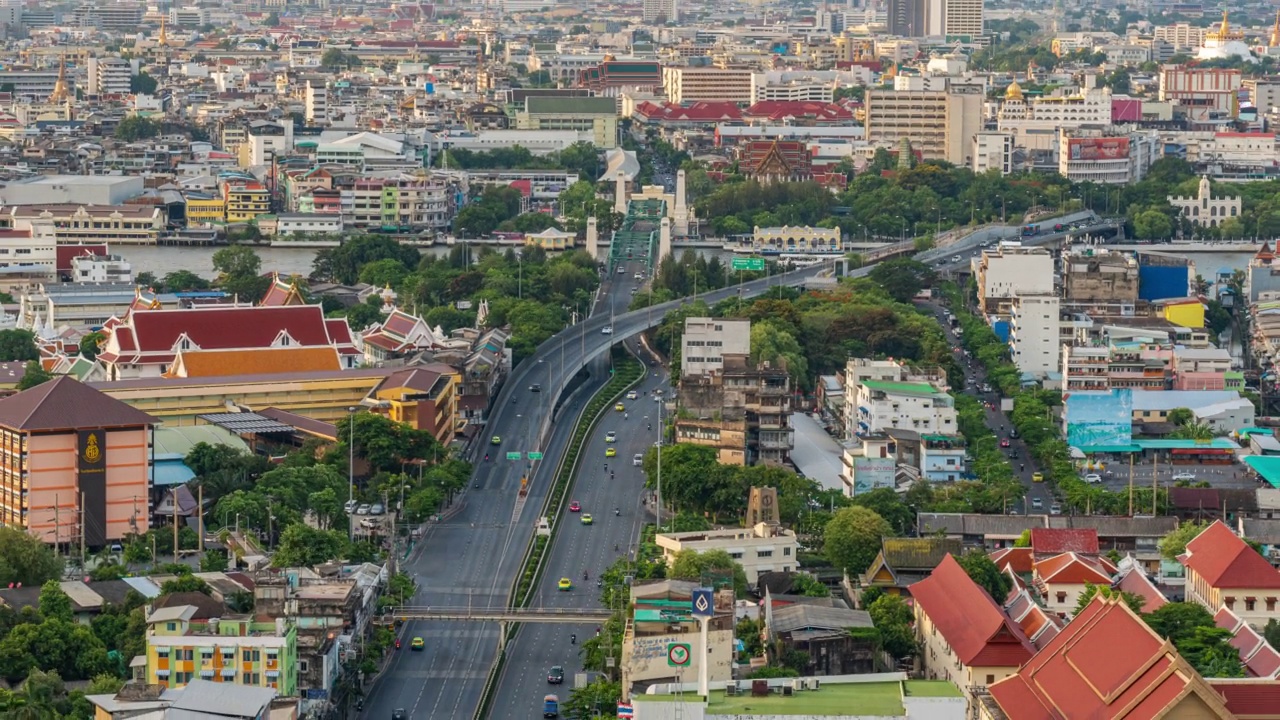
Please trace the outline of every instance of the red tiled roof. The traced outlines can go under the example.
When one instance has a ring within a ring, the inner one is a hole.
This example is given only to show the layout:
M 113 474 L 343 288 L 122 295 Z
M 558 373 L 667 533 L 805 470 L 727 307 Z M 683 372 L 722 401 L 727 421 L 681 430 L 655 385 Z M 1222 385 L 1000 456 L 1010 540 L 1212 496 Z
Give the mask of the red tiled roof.
M 1010 720 L 1062 720 L 1118 718 L 1156 718 L 1186 690 L 1196 694 L 1213 713 L 1204 717 L 1229 717 L 1219 698 L 1165 640 L 1159 637 L 1119 598 L 1096 598 L 1016 673 L 990 686 L 991 696 Z
M 1168 602 L 1164 595 L 1141 569 L 1134 567 L 1125 572 L 1114 584 L 1114 588 L 1123 592 L 1128 592 L 1142 597 L 1145 601 L 1141 609 L 1143 613 L 1149 613 L 1163 606 Z
M 851 122 L 855 119 L 853 113 L 847 109 L 834 103 L 803 101 L 761 101 L 752 105 L 743 112 L 743 118 L 758 119 L 781 120 L 788 118 L 809 118 L 823 124 L 839 122 Z
M 1007 567 L 1011 567 L 1015 573 L 1026 574 L 1031 573 L 1033 568 L 1032 549 L 1028 547 L 1011 547 L 998 549 L 990 554 L 991 559 L 999 569 L 1003 570 Z
M 1275 678 L 1280 670 L 1280 655 L 1256 630 L 1227 608 L 1222 608 L 1214 616 L 1214 621 L 1217 626 L 1227 630 L 1233 634 L 1230 644 L 1236 649 L 1245 667 L 1247 674 L 1251 677 Z
M 697 102 L 687 106 L 671 103 L 658 104 L 646 101 L 634 107 L 633 113 L 651 121 L 692 122 L 702 122 L 711 123 L 732 120 L 739 120 L 743 117 L 740 109 L 734 102 Z
M 1215 679 L 1209 681 L 1209 686 L 1224 698 L 1228 710 L 1239 718 L 1280 718 L 1280 682 L 1262 682 L 1255 680 Z
M 71 270 L 71 258 L 87 255 L 106 255 L 108 251 L 107 243 L 98 243 L 96 244 L 72 245 L 59 245 L 55 247 L 56 257 L 56 269 L 60 272 L 67 272 Z
M 1075 553 L 1070 552 L 1036 563 L 1034 567 L 1034 573 L 1038 581 L 1046 583 L 1073 584 L 1091 583 L 1097 585 L 1110 585 L 1112 580 L 1110 573 L 1095 559 L 1084 557 Z
M 951 554 L 947 554 L 929 577 L 911 586 L 911 592 L 916 606 L 929 617 L 963 664 L 969 667 L 1016 667 L 1027 661 L 1034 652 L 1034 648 L 1022 630 L 1007 616 L 986 591 L 972 580 Z
M 1222 521 L 1215 521 L 1187 544 L 1186 553 L 1179 558 L 1186 567 L 1200 575 L 1214 588 L 1268 589 L 1280 589 L 1280 572 L 1251 547 L 1238 537 Z
M 1033 553 L 1039 556 L 1054 556 L 1069 552 L 1087 555 L 1099 555 L 1099 544 L 1096 530 L 1090 529 L 1032 528 L 1030 534 Z
M 140 351 L 146 353 L 162 353 L 171 351 L 184 333 L 196 345 L 204 350 L 269 347 L 284 330 L 297 343 L 304 346 L 327 345 L 332 344 L 320 305 L 301 305 L 280 307 L 215 307 L 196 309 L 163 309 L 131 314 L 129 323 Z

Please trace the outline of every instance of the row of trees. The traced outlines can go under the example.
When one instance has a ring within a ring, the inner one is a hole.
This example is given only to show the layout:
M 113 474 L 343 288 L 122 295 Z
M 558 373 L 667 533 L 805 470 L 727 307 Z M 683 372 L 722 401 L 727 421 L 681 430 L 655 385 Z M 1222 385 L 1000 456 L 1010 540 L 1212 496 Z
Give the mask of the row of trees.
M 484 169 L 556 169 L 577 173 L 582 179 L 594 182 L 602 172 L 599 149 L 591 142 L 576 142 L 562 150 L 544 155 L 535 155 L 523 146 L 517 145 L 505 148 L 477 151 L 461 148 L 450 149 L 439 154 L 434 161 L 435 166 L 461 170 Z

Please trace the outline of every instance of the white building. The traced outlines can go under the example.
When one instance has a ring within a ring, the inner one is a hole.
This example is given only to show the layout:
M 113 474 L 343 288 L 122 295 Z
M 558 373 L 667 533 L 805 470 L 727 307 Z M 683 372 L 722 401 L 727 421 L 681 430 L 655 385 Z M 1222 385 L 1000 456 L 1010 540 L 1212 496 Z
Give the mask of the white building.
M 1181 215 L 1187 218 L 1195 225 L 1215 227 L 1227 219 L 1238 217 L 1242 209 L 1242 198 L 1227 196 L 1213 197 L 1209 179 L 1207 176 L 1200 179 L 1197 197 L 1168 197 L 1169 203 L 1180 210 Z
M 948 38 L 956 36 L 969 38 L 973 41 L 977 41 L 984 33 L 984 0 L 945 0 L 944 6 L 943 21 L 944 19 L 943 34 Z
M 71 261 L 71 277 L 73 282 L 108 283 L 128 283 L 133 281 L 132 265 L 123 257 L 116 255 L 99 255 L 87 254 L 73 257 Z
M 662 551 L 664 560 L 671 566 L 679 552 L 691 549 L 701 553 L 713 550 L 722 550 L 743 567 L 749 586 L 755 586 L 761 573 L 795 571 L 798 567 L 797 553 L 799 545 L 795 532 L 767 523 L 758 523 L 752 528 L 727 528 L 705 531 L 670 533 L 661 533 L 655 536 L 655 542 Z
M 852 397 L 853 414 L 850 419 L 855 427 L 854 435 L 865 435 L 892 429 L 906 429 L 924 433 L 952 435 L 957 433 L 956 414 L 953 397 L 937 385 L 923 382 L 899 382 L 876 380 L 863 380 L 857 384 Z
M 305 120 L 310 125 L 322 125 L 327 123 L 329 118 L 328 107 L 328 96 L 327 85 L 323 80 L 315 79 L 307 79 L 304 93 L 305 113 Z
M 250 124 L 246 141 L 242 146 L 242 164 L 246 167 L 270 164 L 273 157 L 286 155 L 293 150 L 293 123 L 288 122 L 255 121 Z
M 87 92 L 91 95 L 126 95 L 130 93 L 132 77 L 136 72 L 135 62 L 115 57 L 100 58 L 90 57 L 87 64 L 88 80 Z
M 686 377 L 723 371 L 723 358 L 724 354 L 745 355 L 750 353 L 751 320 L 711 318 L 687 318 L 681 344 L 681 376 Z
M 751 69 L 703 67 L 663 67 L 664 89 L 670 102 L 680 104 L 703 101 L 708 102 L 723 101 L 747 104 L 752 102 L 754 73 Z
M 972 162 L 972 168 L 974 172 L 980 174 L 994 169 L 1004 175 L 1010 174 L 1013 169 L 1014 136 L 1012 132 L 1004 131 L 983 131 L 975 134 Z
M 1089 181 L 1101 184 L 1131 184 L 1143 179 L 1154 161 L 1163 156 L 1163 145 L 1155 131 L 1138 131 L 1126 133 L 1115 133 L 1112 128 L 1091 128 L 1081 127 L 1073 130 L 1061 129 L 1059 133 L 1058 169 L 1060 174 L 1073 182 Z
M 1059 318 L 1060 300 L 1055 294 L 1039 295 L 1020 295 L 1014 298 L 1011 304 L 1009 345 L 1013 361 L 1021 372 L 1042 379 L 1051 373 L 1058 373 L 1060 364 L 1060 335 Z
M 7 292 L 30 288 L 56 278 L 56 236 L 52 222 L 34 223 L 23 229 L 10 229 L 0 230 L 0 288 Z
M 343 232 L 343 220 L 341 214 L 301 213 L 283 213 L 278 216 L 276 234 L 281 235 L 286 235 L 298 233 L 315 234 L 334 234 Z
M 4 205 L 41 205 L 71 203 L 80 203 L 96 205 L 120 205 L 132 198 L 142 194 L 145 188 L 143 178 L 138 176 L 110 175 L 36 175 L 12 181 L 0 188 L 0 202 Z
M 1054 259 L 1046 249 L 1037 247 L 1024 247 L 1017 243 L 1005 242 L 995 249 L 984 251 L 978 263 L 977 278 L 979 306 L 984 313 L 1006 315 L 1013 298 L 1024 295 L 1050 295 L 1054 293 Z
M 675 23 L 679 21 L 679 5 L 678 0 L 644 0 L 642 10 L 642 21 L 647 24 L 654 24 Z
M 1109 88 L 1081 90 L 1060 90 L 1047 97 L 1027 99 L 1017 82 L 1009 84 L 997 117 L 998 130 L 1013 133 L 1018 146 L 1032 150 L 1049 151 L 1057 149 L 1059 129 L 1080 127 L 1086 125 L 1110 125 L 1112 117 L 1112 94 Z

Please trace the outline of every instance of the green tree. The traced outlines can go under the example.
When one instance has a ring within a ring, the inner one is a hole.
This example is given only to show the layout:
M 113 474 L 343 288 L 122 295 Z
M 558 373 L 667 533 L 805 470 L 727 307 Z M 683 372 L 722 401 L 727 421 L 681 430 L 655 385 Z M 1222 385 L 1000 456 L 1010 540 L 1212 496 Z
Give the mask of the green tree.
M 139 71 L 139 73 L 131 77 L 130 91 L 136 94 L 155 95 L 159 82 L 145 71 Z
M 100 331 L 95 331 L 87 334 L 81 338 L 79 345 L 79 354 L 89 360 L 95 360 L 98 353 L 100 345 L 104 342 L 106 338 L 105 334 Z
M 35 360 L 39 358 L 39 352 L 36 346 L 35 334 L 31 331 L 20 329 L 11 329 L 9 330 L 0 330 L 0 361 L 7 362 Z
M 61 577 L 63 564 L 52 548 L 42 541 L 18 528 L 10 527 L 0 527 L 0 586 L 21 584 L 28 587 L 43 586 L 46 582 Z
M 707 575 L 717 576 L 728 573 L 732 576 L 736 595 L 745 596 L 747 589 L 747 579 L 742 566 L 731 558 L 727 552 L 722 550 L 713 550 L 702 552 L 686 548 L 675 555 L 668 577 L 697 582 L 704 582 Z
M 351 61 L 339 48 L 329 48 L 321 55 L 320 64 L 324 67 L 331 69 L 350 66 Z
M 178 270 L 166 274 L 159 283 L 164 289 L 170 292 L 197 291 L 206 290 L 210 287 L 209 281 L 188 270 Z
M 1120 597 L 1136 613 L 1141 613 L 1142 607 L 1146 601 L 1144 597 L 1135 593 L 1117 590 L 1105 585 L 1097 585 L 1086 582 L 1084 591 L 1079 597 L 1074 614 L 1078 614 L 1092 601 L 1095 596 L 1100 596 L 1104 598 Z
M 201 572 L 223 572 L 227 570 L 229 565 L 228 558 L 224 552 L 210 550 L 205 552 L 200 560 L 200 568 Z
M 810 574 L 804 572 L 795 574 L 793 581 L 792 592 L 796 594 L 808 597 L 827 597 L 831 594 L 829 588 Z
M 911 628 L 914 618 L 913 612 L 900 595 L 884 594 L 868 605 L 867 611 L 879 633 L 883 649 L 896 659 L 902 659 L 914 656 L 919 650 Z
M 139 115 L 132 115 L 120 121 L 115 130 L 115 138 L 127 142 L 134 142 L 154 137 L 160 134 L 161 130 L 160 124 L 146 117 Z
M 1135 235 L 1141 239 L 1166 239 L 1172 236 L 1174 228 L 1173 221 L 1166 214 L 1154 209 L 1150 209 L 1141 212 L 1134 216 L 1133 223 Z
M 893 534 L 893 529 L 885 519 L 875 512 L 863 507 L 854 506 L 839 509 L 824 528 L 824 553 L 829 562 L 835 567 L 856 576 L 868 568 L 880 550 L 882 538 Z
M 198 592 L 208 595 L 212 593 L 207 583 L 191 574 L 185 574 L 165 582 L 161 586 L 161 594 L 168 594 L 186 592 Z
M 1268 620 L 1263 630 L 1263 635 L 1267 642 L 1274 648 L 1280 647 L 1280 621 L 1274 618 Z
M 53 375 L 44 369 L 43 365 L 37 360 L 30 360 L 24 366 L 24 373 L 16 385 L 16 389 L 20 391 L 32 388 L 44 383 L 53 379 Z
M 74 615 L 72 604 L 70 598 L 61 588 L 57 580 L 49 580 L 42 585 L 39 597 L 39 609 L 42 616 L 47 619 L 58 619 L 69 623 L 73 621 Z
M 984 589 L 998 604 L 1002 604 L 1012 588 L 1012 579 L 1006 574 L 1000 570 L 985 552 L 975 551 L 958 556 L 957 561 L 975 583 Z
M 343 559 L 347 549 L 347 539 L 345 533 L 336 531 L 318 530 L 304 524 L 299 523 L 287 526 L 281 534 L 273 560 L 273 567 L 309 567 L 337 560 Z
M 1156 633 L 1172 642 L 1182 656 L 1205 677 L 1244 677 L 1244 670 L 1238 652 L 1230 645 L 1231 631 L 1216 626 L 1211 615 L 1203 606 L 1193 602 L 1172 602 L 1142 616 Z
M 928 266 L 915 260 L 900 258 L 877 264 L 871 271 L 869 277 L 888 293 L 890 297 L 899 302 L 908 302 L 924 288 L 929 287 L 933 284 L 935 275 L 932 269 Z
M 1207 522 L 1186 521 L 1165 535 L 1158 543 L 1158 548 L 1162 556 L 1169 560 L 1174 560 L 1185 551 L 1186 545 L 1208 526 Z
M 868 492 L 860 493 L 852 499 L 853 504 L 873 510 L 892 525 L 895 534 L 902 535 L 908 534 L 914 527 L 916 518 L 915 512 L 907 505 L 893 488 L 877 488 Z
M 1190 423 L 1194 421 L 1194 414 L 1190 409 L 1183 407 L 1179 407 L 1169 411 L 1166 418 L 1167 422 L 1174 425 L 1182 425 Z
M 613 717 L 616 712 L 618 702 L 621 698 L 621 684 L 600 678 L 580 688 L 573 688 L 561 709 L 565 717 L 578 718 L 590 718 Z

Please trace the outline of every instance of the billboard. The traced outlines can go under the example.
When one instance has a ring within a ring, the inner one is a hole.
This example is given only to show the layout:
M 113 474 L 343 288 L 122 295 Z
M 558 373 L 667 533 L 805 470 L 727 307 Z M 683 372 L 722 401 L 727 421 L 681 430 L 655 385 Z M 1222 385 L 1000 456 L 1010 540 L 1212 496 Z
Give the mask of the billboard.
M 106 541 L 106 450 L 105 433 L 101 430 L 77 430 L 77 456 L 78 485 L 82 500 L 82 512 L 83 534 L 87 544 L 98 546 L 104 545 Z
M 852 471 L 854 483 L 853 492 L 855 496 L 865 493 L 878 488 L 895 488 L 896 464 L 895 458 L 854 458 Z
M 1109 137 L 1107 138 L 1073 138 L 1068 140 L 1068 156 L 1071 161 L 1098 161 L 1127 159 L 1129 155 L 1129 138 L 1123 138 Z
M 1091 447 L 1129 445 L 1132 441 L 1132 422 L 1133 402 L 1132 389 L 1111 389 L 1107 392 L 1073 392 L 1064 396 L 1067 425 L 1067 441 L 1070 446 L 1086 451 Z

